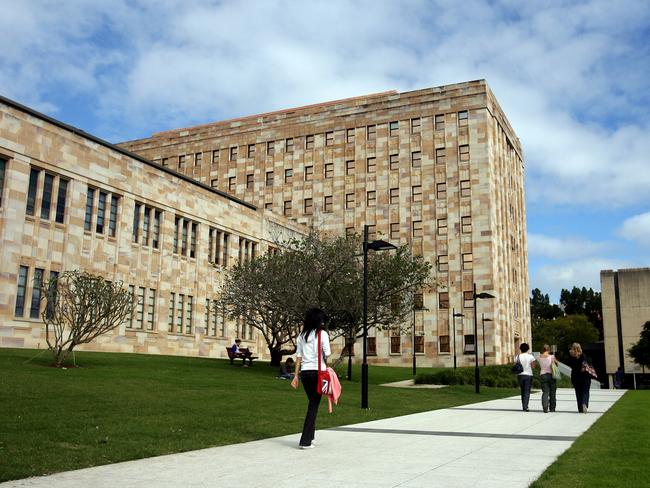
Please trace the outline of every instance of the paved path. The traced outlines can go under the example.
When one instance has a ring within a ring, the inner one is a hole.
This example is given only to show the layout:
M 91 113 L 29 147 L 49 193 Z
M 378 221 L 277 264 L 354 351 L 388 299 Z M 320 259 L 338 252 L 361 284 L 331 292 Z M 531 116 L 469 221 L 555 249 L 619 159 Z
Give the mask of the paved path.
M 297 450 L 298 434 L 276 438 L 104 466 L 0 484 L 3 488 L 14 487 L 82 488 L 217 487 L 241 486 L 246 488 L 323 487 L 427 488 L 434 487 L 526 487 L 623 395 L 621 390 L 596 390 L 591 393 L 589 414 L 577 414 L 573 390 L 562 389 L 558 391 L 558 412 L 545 414 L 541 412 L 540 392 L 531 395 L 531 406 L 535 411 L 523 413 L 518 396 L 447 409 L 317 431 L 317 448 L 309 450 Z

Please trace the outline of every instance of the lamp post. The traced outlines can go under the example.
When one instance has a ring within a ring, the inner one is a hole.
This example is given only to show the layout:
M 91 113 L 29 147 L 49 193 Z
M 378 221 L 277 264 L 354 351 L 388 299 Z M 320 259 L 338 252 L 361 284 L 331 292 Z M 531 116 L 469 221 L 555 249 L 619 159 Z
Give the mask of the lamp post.
M 455 309 L 452 309 L 453 335 L 454 359 L 454 369 L 458 368 L 457 367 L 456 345 L 456 337 L 455 318 L 458 317 L 464 317 L 464 314 L 455 312 Z
M 477 394 L 480 393 L 480 375 L 479 370 L 478 361 L 477 318 L 477 299 L 482 299 L 495 298 L 495 296 L 488 293 L 484 292 L 477 294 L 476 291 L 476 282 L 473 285 L 473 297 L 474 319 L 474 332 L 475 366 L 475 391 Z
M 489 318 L 485 318 L 485 314 L 483 312 L 482 314 L 482 333 L 483 353 L 483 364 L 485 367 L 486 363 L 486 359 L 485 338 L 485 322 L 490 322 L 493 320 Z
M 369 243 L 368 240 L 368 225 L 364 225 L 363 250 L 363 355 L 361 373 L 362 371 L 361 400 L 361 408 L 368 409 L 368 371 L 367 356 L 368 308 L 368 250 L 378 251 L 396 249 L 396 246 L 382 240 L 375 240 Z

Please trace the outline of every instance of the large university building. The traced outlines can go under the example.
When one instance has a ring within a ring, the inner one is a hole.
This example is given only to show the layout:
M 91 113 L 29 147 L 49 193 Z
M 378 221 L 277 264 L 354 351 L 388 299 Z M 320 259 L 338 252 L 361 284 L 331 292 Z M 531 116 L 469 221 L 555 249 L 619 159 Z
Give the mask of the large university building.
M 381 238 L 397 245 L 406 244 L 433 264 L 439 288 L 423 292 L 422 308 L 414 312 L 411 332 L 371 330 L 368 347 L 372 363 L 409 364 L 415 354 L 423 366 L 473 365 L 475 352 L 489 364 L 511 361 L 520 342 L 530 340 L 523 156 L 519 141 L 485 81 L 481 80 L 403 93 L 387 92 L 164 132 L 115 146 L 6 99 L 0 99 L 0 343 L 4 347 L 45 347 L 37 283 L 62 270 L 81 268 L 127 283 L 140 304 L 129 322 L 86 348 L 104 350 L 222 357 L 236 335 L 268 357 L 262 338 L 245 324 L 226 321 L 208 311 L 228 264 L 266 252 L 277 240 L 307 232 L 309 224 L 331 233 L 361 232 L 368 225 L 371 239 Z M 495 298 L 478 300 L 474 311 L 474 284 L 478 293 L 489 293 Z M 478 337 L 474 336 L 474 312 L 478 318 Z

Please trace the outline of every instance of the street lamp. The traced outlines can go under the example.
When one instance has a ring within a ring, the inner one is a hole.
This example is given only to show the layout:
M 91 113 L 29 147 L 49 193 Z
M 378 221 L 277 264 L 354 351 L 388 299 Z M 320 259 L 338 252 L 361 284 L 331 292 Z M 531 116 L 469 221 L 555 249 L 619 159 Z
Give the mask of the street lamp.
M 495 296 L 485 292 L 480 293 L 476 294 L 476 282 L 473 285 L 473 297 L 474 319 L 474 332 L 475 366 L 475 391 L 477 394 L 480 393 L 480 375 L 479 370 L 478 361 L 477 318 L 477 299 L 488 299 L 495 298 Z
M 363 250 L 363 347 L 362 372 L 361 408 L 368 408 L 368 375 L 367 352 L 367 343 L 368 321 L 367 317 L 368 309 L 368 250 L 379 251 L 397 249 L 394 245 L 382 240 L 375 240 L 369 243 L 368 240 L 368 225 L 364 225 Z
M 483 364 L 485 367 L 486 363 L 486 358 L 485 339 L 485 322 L 489 322 L 494 321 L 490 318 L 485 318 L 485 314 L 483 312 L 482 315 L 482 332 L 483 352 Z
M 464 314 L 460 313 L 461 312 L 456 313 L 454 308 L 453 310 L 452 308 L 452 314 L 453 320 L 452 318 L 453 326 L 453 336 L 454 358 L 454 369 L 458 368 L 457 367 L 456 345 L 456 337 L 455 318 L 458 317 L 464 317 Z

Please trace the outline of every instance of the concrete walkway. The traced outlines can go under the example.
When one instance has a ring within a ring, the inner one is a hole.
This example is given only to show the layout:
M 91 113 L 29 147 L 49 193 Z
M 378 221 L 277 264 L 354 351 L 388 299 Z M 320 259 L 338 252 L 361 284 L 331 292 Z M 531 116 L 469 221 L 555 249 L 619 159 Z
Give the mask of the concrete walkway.
M 298 434 L 264 440 L 128 462 L 3 483 L 2 487 L 94 488 L 115 487 L 126 488 L 145 487 L 220 487 L 243 486 L 247 488 L 320 487 L 504 487 L 526 487 L 540 476 L 542 472 L 625 393 L 619 390 L 592 390 L 589 414 L 577 414 L 573 389 L 560 389 L 558 393 L 558 412 L 545 414 L 541 410 L 541 392 L 531 395 L 531 412 L 522 412 L 519 396 L 435 411 L 317 431 L 316 448 L 309 450 L 297 450 Z M 326 409 L 321 409 L 320 415 L 327 415 Z

